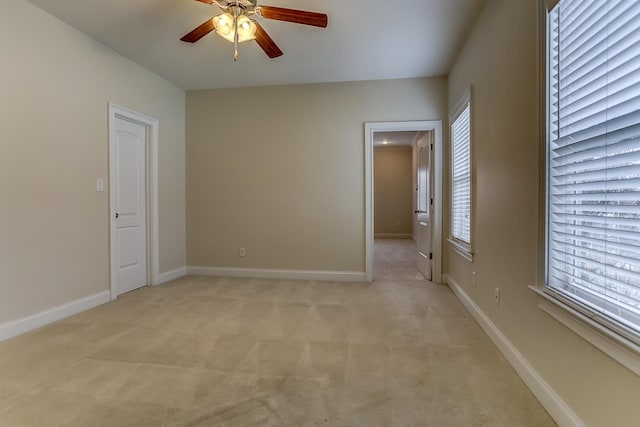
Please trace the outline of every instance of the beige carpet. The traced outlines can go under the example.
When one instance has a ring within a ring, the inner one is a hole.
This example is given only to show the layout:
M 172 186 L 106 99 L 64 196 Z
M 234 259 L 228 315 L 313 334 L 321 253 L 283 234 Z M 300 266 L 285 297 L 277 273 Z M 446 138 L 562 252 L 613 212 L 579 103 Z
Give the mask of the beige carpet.
M 379 281 L 395 281 L 400 280 L 404 281 L 425 280 L 424 275 L 417 270 L 416 266 L 417 250 L 415 242 L 411 239 L 375 239 L 374 246 L 374 280 Z
M 132 292 L 113 302 L 25 335 L 0 343 L 0 426 L 458 426 L 550 426 L 555 424 L 447 287 L 426 282 L 339 283 L 186 277 L 165 285 Z

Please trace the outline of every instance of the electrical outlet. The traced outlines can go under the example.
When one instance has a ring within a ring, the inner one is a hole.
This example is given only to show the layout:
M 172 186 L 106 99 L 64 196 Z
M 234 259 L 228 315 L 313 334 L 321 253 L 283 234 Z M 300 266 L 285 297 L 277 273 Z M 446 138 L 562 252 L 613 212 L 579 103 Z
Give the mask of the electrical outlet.
M 245 248 L 239 248 L 239 256 L 241 257 L 245 257 L 246 253 L 246 252 Z
M 500 288 L 495 288 L 494 295 L 494 301 L 497 306 L 501 305 L 500 304 L 501 296 L 501 292 Z
M 472 285 L 476 286 L 477 282 L 476 272 L 474 272 L 476 271 L 472 272 Z

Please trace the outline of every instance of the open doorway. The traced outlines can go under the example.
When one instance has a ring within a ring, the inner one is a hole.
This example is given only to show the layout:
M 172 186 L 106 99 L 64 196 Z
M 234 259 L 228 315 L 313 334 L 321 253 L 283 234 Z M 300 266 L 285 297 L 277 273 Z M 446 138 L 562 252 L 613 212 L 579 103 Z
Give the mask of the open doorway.
M 373 132 L 374 208 L 374 257 L 373 280 L 424 280 L 426 275 L 418 270 L 417 244 L 418 240 L 418 230 L 416 218 L 420 195 L 418 191 L 418 173 L 419 143 L 425 139 L 426 131 L 393 131 L 389 132 Z
M 365 123 L 366 243 L 365 253 L 366 263 L 366 280 L 422 280 L 426 278 L 437 283 L 441 281 L 441 247 L 442 165 L 437 153 L 441 152 L 442 136 L 442 126 L 440 121 L 406 122 Z

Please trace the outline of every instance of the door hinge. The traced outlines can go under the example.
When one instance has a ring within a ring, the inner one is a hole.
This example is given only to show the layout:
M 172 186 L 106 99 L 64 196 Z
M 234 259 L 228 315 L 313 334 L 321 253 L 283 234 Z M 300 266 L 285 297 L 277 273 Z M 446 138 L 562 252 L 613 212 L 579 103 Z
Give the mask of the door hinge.
M 434 149 L 433 143 L 431 143 L 430 146 L 430 150 L 433 151 Z
M 429 259 L 432 260 L 433 258 L 433 253 L 429 253 Z
M 430 198 L 430 205 L 434 206 L 433 205 L 433 198 Z

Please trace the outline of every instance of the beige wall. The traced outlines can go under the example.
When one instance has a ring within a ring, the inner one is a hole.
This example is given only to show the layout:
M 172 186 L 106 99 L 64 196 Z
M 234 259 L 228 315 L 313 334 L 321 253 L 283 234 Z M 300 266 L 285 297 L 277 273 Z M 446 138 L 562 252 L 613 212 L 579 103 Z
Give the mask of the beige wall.
M 2 134 L 0 147 L 0 323 L 25 316 L 109 289 L 108 188 L 101 193 L 96 192 L 96 178 L 103 178 L 108 184 L 107 103 L 113 102 L 159 119 L 159 193 L 160 271 L 168 271 L 185 265 L 184 162 L 184 136 L 185 92 L 179 89 L 23 0 L 3 0 L 0 4 L 0 95 L 0 127 Z
M 374 147 L 374 231 L 377 237 L 381 237 L 385 235 L 403 235 L 410 236 L 412 231 L 413 205 L 413 192 L 412 153 L 412 147 L 404 146 L 400 147 Z
M 537 161 L 540 137 L 538 130 L 537 90 L 536 0 L 488 0 L 449 77 L 449 108 L 453 107 L 467 86 L 472 85 L 472 108 L 475 214 L 472 222 L 475 256 L 472 264 L 449 250 L 447 272 L 465 290 L 569 406 L 590 426 L 635 426 L 640 418 L 640 378 L 611 359 L 546 314 L 537 305 L 538 299 L 528 287 L 537 281 L 539 168 Z M 493 290 L 496 286 L 502 288 L 502 300 L 500 308 L 493 303 Z M 471 272 L 477 271 L 477 284 L 472 287 Z
M 364 272 L 364 123 L 370 121 L 396 121 L 442 119 L 446 113 L 446 78 L 280 86 L 187 92 L 187 183 L 188 265 L 200 266 Z M 239 247 L 246 247 L 246 258 L 239 258 Z

